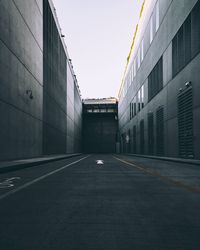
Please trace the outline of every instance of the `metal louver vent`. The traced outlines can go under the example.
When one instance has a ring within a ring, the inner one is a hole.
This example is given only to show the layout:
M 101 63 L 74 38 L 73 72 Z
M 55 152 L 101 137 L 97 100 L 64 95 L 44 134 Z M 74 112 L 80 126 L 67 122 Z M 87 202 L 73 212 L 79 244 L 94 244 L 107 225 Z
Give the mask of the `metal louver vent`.
M 133 128 L 133 153 L 136 153 L 136 138 L 137 140 L 136 135 L 136 125 L 134 125 Z
M 156 151 L 157 155 L 164 155 L 164 109 L 163 107 L 159 107 L 156 112 Z
M 149 113 L 148 116 L 148 151 L 150 155 L 153 154 L 154 154 L 154 120 L 153 113 Z
M 128 145 L 128 153 L 131 153 L 131 132 L 129 128 L 128 133 L 128 137 L 129 139 L 127 143 Z
M 144 143 L 145 145 L 144 138 L 144 120 L 141 120 L 140 123 L 140 153 L 143 154 L 144 154 Z
M 192 106 L 193 100 L 192 91 L 192 87 L 188 87 L 190 88 L 187 88 L 182 92 L 178 95 L 178 119 L 179 149 L 179 153 L 180 157 L 187 158 L 194 158 L 193 145 L 193 113 Z

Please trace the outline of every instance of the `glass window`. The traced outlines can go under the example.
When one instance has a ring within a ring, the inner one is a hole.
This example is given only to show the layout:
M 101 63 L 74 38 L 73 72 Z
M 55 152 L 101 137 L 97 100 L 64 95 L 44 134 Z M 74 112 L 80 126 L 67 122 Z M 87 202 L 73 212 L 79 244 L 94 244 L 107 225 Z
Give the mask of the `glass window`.
M 141 64 L 140 57 L 140 47 L 138 50 L 138 70 L 140 67 L 140 62 Z
M 136 108 L 136 97 L 134 97 L 134 116 L 135 116 L 137 111 Z
M 161 57 L 153 69 L 148 77 L 148 101 L 149 101 L 156 95 L 158 94 L 163 87 L 163 61 L 162 57 Z
M 136 60 L 134 60 L 134 78 L 136 75 Z
M 127 79 L 127 92 L 129 87 L 129 81 L 130 83 L 129 78 L 129 74 L 128 72 Z
M 153 40 L 153 19 L 151 15 L 150 24 L 150 44 Z
M 124 95 L 126 95 L 127 91 L 127 79 L 125 80 L 124 89 Z
M 144 57 L 144 40 L 142 40 L 141 45 L 141 63 L 143 61 Z
M 133 81 L 134 75 L 134 67 L 132 63 L 131 70 L 131 81 Z
M 141 99 L 142 107 L 141 108 L 145 107 L 144 106 L 144 85 L 142 85 L 141 90 Z
M 134 105 L 132 101 L 131 105 L 132 113 L 132 117 L 134 117 Z
M 139 89 L 138 94 L 138 113 L 140 111 L 140 107 L 141 99 L 141 91 Z
M 115 109 L 107 109 L 107 112 L 110 113 L 115 113 Z
M 195 6 L 192 11 L 191 16 L 191 40 L 192 44 L 191 45 L 192 53 L 192 57 L 196 56 L 200 51 L 200 1 L 197 1 L 197 2 Z M 187 36 L 190 36 L 189 33 L 188 25 L 187 24 L 185 25 Z M 188 47 L 188 43 L 187 41 L 187 45 Z
M 130 69 L 129 76 L 129 88 L 131 84 L 131 76 L 132 74 Z
M 159 0 L 158 0 L 156 4 L 156 32 L 158 30 L 159 26 Z
M 133 82 L 132 81 L 132 67 L 130 67 L 130 73 L 129 71 L 130 77 L 130 82 Z M 130 83 L 130 84 L 131 84 L 132 83 Z
M 175 36 L 172 41 L 172 68 L 173 76 L 175 76 L 191 59 L 191 49 L 195 49 L 194 48 L 193 44 L 191 44 L 191 41 L 193 41 L 193 37 L 191 37 L 191 23 L 193 26 L 194 22 L 195 21 L 191 20 L 191 15 L 189 15 Z

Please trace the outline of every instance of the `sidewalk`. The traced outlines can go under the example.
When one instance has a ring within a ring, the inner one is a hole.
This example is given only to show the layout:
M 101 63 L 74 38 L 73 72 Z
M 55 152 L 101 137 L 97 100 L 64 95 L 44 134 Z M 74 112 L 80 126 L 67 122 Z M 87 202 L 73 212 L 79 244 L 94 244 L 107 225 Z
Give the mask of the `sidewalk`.
M 43 156 L 38 158 L 24 159 L 21 160 L 7 161 L 0 162 L 0 173 L 3 173 L 17 170 L 30 167 L 47 163 L 70 158 L 81 155 L 81 153 L 76 153 L 78 154 L 73 154 L 55 155 Z
M 167 157 L 163 157 L 151 155 L 147 155 L 133 154 L 127 153 L 124 155 L 128 155 L 136 157 L 147 158 L 160 160 L 169 161 L 182 163 L 189 164 L 200 165 L 200 160 L 191 159 L 179 158 Z

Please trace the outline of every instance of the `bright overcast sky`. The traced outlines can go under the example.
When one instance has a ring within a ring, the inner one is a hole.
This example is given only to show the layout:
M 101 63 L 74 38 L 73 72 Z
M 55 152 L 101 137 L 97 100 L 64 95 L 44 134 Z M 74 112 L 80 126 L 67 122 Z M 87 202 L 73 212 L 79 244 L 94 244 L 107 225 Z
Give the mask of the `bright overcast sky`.
M 118 91 L 119 90 L 132 38 L 138 20 L 140 8 L 142 4 L 142 0 L 53 0 L 57 13 L 62 32 L 65 36 L 65 40 L 68 50 L 71 59 L 76 73 L 81 92 L 83 98 L 97 98 L 113 96 L 117 97 Z

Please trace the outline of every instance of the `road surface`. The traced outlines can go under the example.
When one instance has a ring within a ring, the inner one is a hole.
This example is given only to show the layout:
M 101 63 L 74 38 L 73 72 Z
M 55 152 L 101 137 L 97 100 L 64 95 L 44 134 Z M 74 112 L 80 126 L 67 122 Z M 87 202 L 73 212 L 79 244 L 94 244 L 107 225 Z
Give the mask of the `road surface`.
M 191 250 L 200 248 L 200 166 L 195 166 L 169 162 L 116 155 L 84 155 L 77 157 L 0 175 L 0 250 L 69 250 L 73 249 L 80 250 L 111 249 L 130 250 L 136 249 Z

